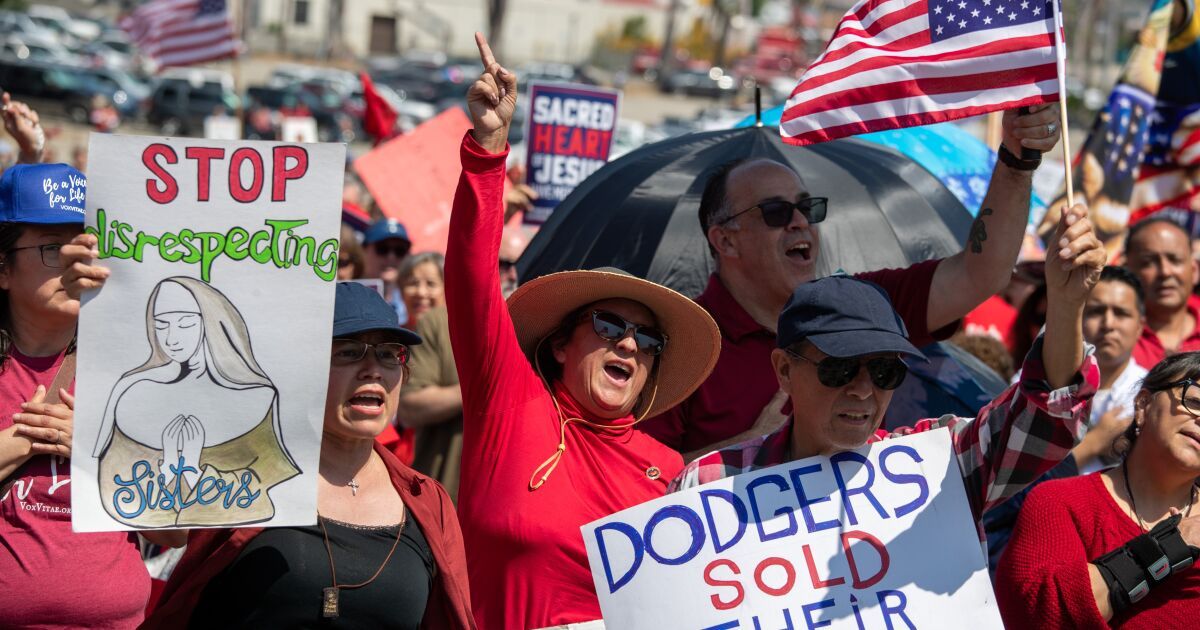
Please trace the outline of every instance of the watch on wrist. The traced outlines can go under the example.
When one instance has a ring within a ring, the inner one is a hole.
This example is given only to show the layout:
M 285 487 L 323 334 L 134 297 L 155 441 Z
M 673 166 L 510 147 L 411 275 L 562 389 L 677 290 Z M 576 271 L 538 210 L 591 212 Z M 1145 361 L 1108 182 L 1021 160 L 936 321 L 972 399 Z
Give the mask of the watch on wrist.
M 1015 170 L 1028 171 L 1036 170 L 1041 165 L 1041 156 L 1040 151 L 1036 159 L 1025 159 L 1017 156 L 1008 150 L 1006 146 L 1002 143 L 997 152 L 998 159 L 1007 166 Z

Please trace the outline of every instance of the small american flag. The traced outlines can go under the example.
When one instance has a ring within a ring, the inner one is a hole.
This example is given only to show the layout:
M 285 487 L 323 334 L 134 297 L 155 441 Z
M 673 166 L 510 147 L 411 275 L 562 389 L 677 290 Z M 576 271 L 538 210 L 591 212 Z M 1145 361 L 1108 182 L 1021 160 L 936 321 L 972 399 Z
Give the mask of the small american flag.
M 997 110 L 1057 101 L 1059 89 L 1056 43 L 1056 16 L 1053 0 L 861 0 L 844 16 L 824 53 L 806 70 L 785 106 L 780 128 L 785 141 L 800 146 L 863 133 L 941 122 Z
M 235 56 L 240 46 L 234 35 L 225 0 L 151 0 L 120 21 L 120 26 L 141 49 L 162 67 L 187 65 Z

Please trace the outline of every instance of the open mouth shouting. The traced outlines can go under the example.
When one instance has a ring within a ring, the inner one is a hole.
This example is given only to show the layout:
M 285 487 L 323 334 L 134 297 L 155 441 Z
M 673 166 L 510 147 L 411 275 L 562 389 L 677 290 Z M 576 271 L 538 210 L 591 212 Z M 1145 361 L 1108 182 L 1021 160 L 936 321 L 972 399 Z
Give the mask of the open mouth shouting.
M 381 387 L 375 386 L 368 386 L 357 389 L 355 393 L 347 402 L 350 410 L 362 416 L 374 417 L 379 415 L 384 412 L 385 404 L 385 393 Z
M 615 384 L 622 387 L 630 383 L 633 377 L 635 365 L 630 361 L 614 360 L 607 361 L 604 365 L 604 371 L 609 380 Z
M 812 248 L 810 243 L 806 242 L 798 242 L 787 249 L 786 254 L 790 259 L 799 261 L 804 263 L 808 263 L 812 262 Z

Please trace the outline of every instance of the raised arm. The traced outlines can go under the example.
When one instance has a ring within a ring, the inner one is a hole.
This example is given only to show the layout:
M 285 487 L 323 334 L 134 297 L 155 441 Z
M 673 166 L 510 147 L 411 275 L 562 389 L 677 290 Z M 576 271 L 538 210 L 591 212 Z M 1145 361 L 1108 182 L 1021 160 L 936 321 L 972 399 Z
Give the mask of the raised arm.
M 1014 169 L 997 159 L 988 190 L 962 250 L 942 262 L 934 275 L 927 308 L 928 330 L 935 331 L 961 318 L 988 298 L 1002 290 L 1009 282 L 1011 270 L 1017 259 L 1027 223 L 1031 196 L 1033 171 Z M 1004 135 L 1003 146 L 1016 156 L 1020 156 L 1022 147 L 1047 152 L 1057 144 L 1061 132 L 1058 128 L 1059 110 L 1057 105 L 1043 105 L 1030 108 L 1030 113 L 1022 115 L 1015 110 L 1005 111 L 1003 118 Z
M 997 399 L 985 406 L 974 420 L 947 416 L 939 420 L 923 421 L 915 428 L 949 427 L 973 513 L 978 520 L 986 510 L 1016 494 L 1066 457 L 1086 431 L 1091 398 L 1099 385 L 1099 370 L 1094 358 L 1085 354 L 1081 325 L 1084 301 L 1098 279 L 1105 257 L 1103 248 L 1094 235 L 1084 207 L 1078 206 L 1064 216 L 1049 247 L 1047 268 L 1048 312 L 1045 334 L 1039 337 L 1022 367 L 1021 381 L 1005 390 Z
M 539 385 L 520 350 L 506 304 L 501 292 L 498 263 L 504 212 L 504 183 L 508 132 L 516 106 L 516 76 L 497 63 L 482 35 L 476 34 L 484 71 L 469 89 L 467 97 L 473 128 L 465 137 L 461 149 L 462 173 L 454 199 L 445 264 L 446 278 L 446 298 L 450 335 L 462 391 L 464 418 L 467 423 L 494 408 L 517 401 L 515 397 L 527 397 Z

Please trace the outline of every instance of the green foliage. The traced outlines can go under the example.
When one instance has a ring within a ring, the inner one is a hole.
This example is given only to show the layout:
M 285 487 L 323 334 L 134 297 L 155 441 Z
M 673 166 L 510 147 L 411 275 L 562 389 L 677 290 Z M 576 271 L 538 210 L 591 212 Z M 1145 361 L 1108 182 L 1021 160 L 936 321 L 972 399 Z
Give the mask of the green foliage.
M 28 0 L 0 0 L 0 10 L 22 11 L 26 11 L 29 6 Z

